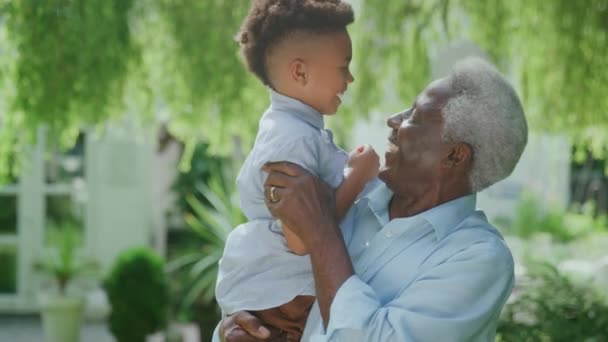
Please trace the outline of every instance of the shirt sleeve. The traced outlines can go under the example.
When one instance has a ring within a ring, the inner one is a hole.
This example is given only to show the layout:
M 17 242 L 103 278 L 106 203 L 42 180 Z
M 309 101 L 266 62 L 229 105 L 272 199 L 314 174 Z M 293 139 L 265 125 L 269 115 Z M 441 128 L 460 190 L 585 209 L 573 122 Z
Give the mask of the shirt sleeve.
M 351 276 L 340 288 L 335 297 L 330 310 L 330 320 L 325 333 L 311 336 L 311 342 L 334 341 L 494 341 L 496 323 L 501 309 L 511 292 L 513 284 L 513 260 L 505 246 L 490 242 L 476 244 L 455 254 L 447 260 L 425 271 L 397 297 L 383 304 L 373 289 L 357 276 Z
M 319 145 L 314 136 L 303 136 L 283 143 L 277 142 L 275 148 L 266 148 L 259 151 L 256 157 L 256 164 L 261 168 L 266 162 L 274 162 L 287 161 L 299 165 L 315 175 L 319 176 Z M 267 175 L 264 171 L 264 181 Z

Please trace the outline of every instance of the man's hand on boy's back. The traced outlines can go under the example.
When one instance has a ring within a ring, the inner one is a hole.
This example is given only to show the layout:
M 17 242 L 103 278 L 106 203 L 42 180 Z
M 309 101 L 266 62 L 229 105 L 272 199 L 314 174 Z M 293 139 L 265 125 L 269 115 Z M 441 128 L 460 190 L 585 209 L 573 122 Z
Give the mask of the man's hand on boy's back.
M 362 179 L 366 182 L 371 180 L 377 176 L 380 166 L 379 161 L 379 157 L 371 145 L 365 144 L 350 152 L 347 166 L 350 168 L 350 173 L 353 174 Z
M 227 316 L 221 321 L 220 332 L 220 338 L 222 342 L 244 342 L 267 341 L 272 341 L 272 332 L 267 327 L 263 326 L 261 321 L 254 315 L 246 311 L 240 311 L 232 315 Z

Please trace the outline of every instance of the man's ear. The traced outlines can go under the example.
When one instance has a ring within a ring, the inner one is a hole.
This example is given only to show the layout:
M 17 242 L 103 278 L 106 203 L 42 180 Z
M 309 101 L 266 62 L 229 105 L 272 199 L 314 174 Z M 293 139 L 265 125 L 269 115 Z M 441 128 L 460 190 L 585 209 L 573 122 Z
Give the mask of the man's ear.
M 290 64 L 290 75 L 292 79 L 301 85 L 306 85 L 308 80 L 307 67 L 306 63 L 300 58 L 295 58 Z
M 453 145 L 444 159 L 442 163 L 444 167 L 449 168 L 453 168 L 461 166 L 468 164 L 472 161 L 472 150 L 471 146 L 465 143 L 458 143 Z

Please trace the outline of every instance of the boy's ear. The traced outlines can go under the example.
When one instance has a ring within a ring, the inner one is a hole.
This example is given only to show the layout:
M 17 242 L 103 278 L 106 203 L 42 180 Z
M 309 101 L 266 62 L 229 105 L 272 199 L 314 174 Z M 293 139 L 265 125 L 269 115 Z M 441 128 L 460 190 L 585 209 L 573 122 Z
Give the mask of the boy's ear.
M 290 72 L 292 79 L 301 85 L 305 85 L 307 82 L 308 77 L 307 72 L 307 67 L 305 62 L 300 58 L 296 58 L 291 62 L 290 67 Z

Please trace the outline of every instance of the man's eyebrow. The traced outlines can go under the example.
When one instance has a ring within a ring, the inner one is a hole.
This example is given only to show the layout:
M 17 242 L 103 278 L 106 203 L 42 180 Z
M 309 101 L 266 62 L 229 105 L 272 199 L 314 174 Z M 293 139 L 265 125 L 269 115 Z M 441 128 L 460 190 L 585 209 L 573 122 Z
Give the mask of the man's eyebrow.
M 352 60 L 352 56 L 350 55 L 346 57 L 346 61 L 350 62 Z
M 419 99 L 419 96 L 416 96 L 413 102 L 411 107 L 409 108 L 412 110 L 417 107 L 418 107 L 418 104 L 417 103 Z
M 411 116 L 413 112 L 414 107 L 412 106 L 410 107 L 404 111 L 404 117 L 407 118 L 411 117 Z

